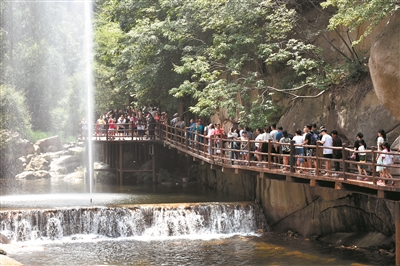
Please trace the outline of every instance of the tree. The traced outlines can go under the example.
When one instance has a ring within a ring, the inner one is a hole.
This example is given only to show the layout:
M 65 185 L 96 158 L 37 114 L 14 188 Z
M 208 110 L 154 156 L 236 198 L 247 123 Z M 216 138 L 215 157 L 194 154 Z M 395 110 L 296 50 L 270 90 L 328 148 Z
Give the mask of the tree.
M 0 89 L 1 95 L 0 100 L 0 123 L 3 129 L 6 129 L 12 132 L 19 132 L 23 137 L 27 137 L 31 129 L 30 118 L 30 114 L 27 107 L 26 100 L 23 94 L 17 91 L 11 87 L 4 85 L 0 85 Z
M 21 1 L 1 2 L 1 35 L 2 39 L 1 56 L 1 69 L 0 76 L 2 84 L 7 84 L 23 94 L 26 98 L 33 129 L 55 133 L 65 130 L 53 121 L 61 120 L 67 115 L 73 116 L 77 113 L 54 112 L 55 109 L 67 106 L 72 106 L 77 102 L 65 103 L 61 107 L 59 103 L 64 100 L 68 90 L 81 90 L 83 86 L 75 82 L 76 88 L 68 88 L 70 78 L 82 70 L 81 62 L 83 47 L 83 18 L 79 2 L 75 2 Z
M 271 100 L 271 95 L 277 91 L 281 91 L 271 84 L 272 72 L 268 70 L 269 66 L 282 64 L 288 66 L 298 78 L 299 84 L 303 87 L 312 86 L 316 80 L 315 71 L 320 63 L 313 56 L 314 46 L 290 37 L 295 24 L 297 14 L 294 9 L 290 9 L 283 5 L 278 5 L 273 1 L 198 1 L 178 3 L 180 7 L 176 21 L 178 25 L 184 21 L 185 28 L 177 26 L 181 39 L 197 41 L 197 45 L 186 45 L 180 64 L 175 66 L 175 72 L 182 74 L 190 73 L 190 78 L 170 91 L 177 97 L 185 95 L 190 95 L 198 100 L 197 104 L 190 109 L 194 112 L 205 116 L 213 114 L 218 108 L 224 108 L 228 110 L 232 119 L 239 114 L 245 123 L 261 126 L 268 121 L 257 121 L 260 113 L 267 114 L 273 112 L 276 108 Z M 190 29 L 188 20 L 193 24 L 202 27 L 197 30 Z
M 366 22 L 367 26 L 364 32 L 359 39 L 354 41 L 352 45 L 355 45 L 362 41 L 367 35 L 371 33 L 372 29 L 387 16 L 394 13 L 400 6 L 399 1 L 388 0 L 384 1 L 380 0 L 366 0 L 362 1 L 344 0 L 328 0 L 320 4 L 324 8 L 331 6 L 337 7 L 337 13 L 331 17 L 329 27 L 332 31 L 333 30 L 340 25 L 346 26 L 350 31 L 354 31 Z
M 244 1 L 209 0 L 145 1 L 126 0 L 118 2 L 110 1 L 98 8 L 107 11 L 107 16 L 101 18 L 101 25 L 118 24 L 122 33 L 116 46 L 118 58 L 110 66 L 109 71 L 113 71 L 113 82 L 119 93 L 126 95 L 133 91 L 142 103 L 154 98 L 158 103 L 174 103 L 171 95 L 179 99 L 193 99 L 190 110 L 202 116 L 209 116 L 220 108 L 226 108 L 233 119 L 243 113 L 251 114 L 253 109 L 256 113 L 262 112 L 271 113 L 278 110 L 271 100 L 271 94 L 280 89 L 271 85 L 272 73 L 269 69 L 271 65 L 275 67 L 282 65 L 292 69 L 287 73 L 294 73 L 298 78 L 296 83 L 304 88 L 315 85 L 319 61 L 314 55 L 315 47 L 290 36 L 295 25 L 297 15 L 295 11 L 273 1 L 262 1 L 258 0 Z M 104 56 L 108 51 L 99 49 L 98 56 Z

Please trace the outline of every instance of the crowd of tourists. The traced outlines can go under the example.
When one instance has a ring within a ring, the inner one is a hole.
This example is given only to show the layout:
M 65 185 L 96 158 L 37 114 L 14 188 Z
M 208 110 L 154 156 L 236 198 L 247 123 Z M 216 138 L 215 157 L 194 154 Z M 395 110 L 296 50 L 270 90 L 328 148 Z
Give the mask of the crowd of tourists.
M 134 135 L 140 138 L 154 138 L 156 125 L 158 124 L 162 124 L 168 121 L 167 112 L 160 112 L 158 108 L 150 106 L 142 108 L 134 109 L 128 106 L 125 110 L 120 109 L 110 111 L 100 115 L 96 121 L 95 126 L 95 134 L 97 137 L 108 136 L 112 140 L 117 138 L 123 139 L 127 136 Z
M 149 106 L 139 109 L 127 108 L 123 110 L 112 110 L 99 116 L 95 126 L 95 135 L 99 137 L 107 135 L 111 140 L 117 138 L 121 139 L 132 134 L 140 138 L 154 138 L 155 129 L 157 125 L 169 125 L 175 129 L 175 135 L 188 136 L 190 142 L 195 144 L 206 143 L 208 147 L 208 155 L 224 153 L 223 148 L 231 149 L 228 153 L 233 163 L 245 163 L 250 160 L 257 160 L 257 166 L 263 166 L 262 162 L 268 160 L 266 155 L 270 149 L 272 154 L 279 154 L 287 156 L 272 156 L 274 163 L 278 161 L 283 164 L 282 171 L 289 171 L 290 142 L 294 140 L 294 154 L 298 156 L 295 162 L 299 174 L 306 170 L 309 175 L 315 174 L 315 163 L 313 159 L 316 154 L 315 145 L 323 145 L 322 155 L 325 159 L 325 175 L 337 177 L 340 170 L 340 161 L 333 160 L 334 174 L 331 170 L 332 164 L 331 159 L 342 159 L 342 141 L 338 135 L 337 130 L 332 130 L 329 134 L 327 129 L 322 126 L 318 128 L 315 123 L 305 125 L 303 129 L 297 129 L 293 135 L 275 124 L 261 128 L 257 128 L 253 131 L 248 127 L 240 125 L 225 132 L 220 123 L 204 125 L 202 119 L 190 119 L 188 126 L 176 112 L 169 120 L 168 112 L 160 112 L 158 107 Z M 388 179 L 392 177 L 389 166 L 394 163 L 394 157 L 390 153 L 390 146 L 384 130 L 380 129 L 377 133 L 377 155 L 375 159 L 377 163 L 376 170 L 380 177 Z M 354 152 L 350 158 L 358 162 L 358 179 L 367 181 L 371 178 L 368 174 L 366 153 L 367 145 L 361 132 L 358 132 L 353 146 Z M 86 121 L 82 120 L 82 132 L 87 131 Z M 222 139 L 228 139 L 225 148 Z M 379 181 L 378 185 L 385 185 L 384 181 Z
M 244 127 L 240 125 L 236 128 L 232 128 L 226 133 L 219 123 L 211 124 L 203 127 L 201 120 L 190 120 L 190 127 L 180 126 L 180 127 L 189 129 L 191 141 L 198 135 L 193 132 L 204 135 L 207 137 L 208 153 L 218 154 L 222 152 L 220 139 L 225 139 L 231 140 L 225 142 L 229 151 L 228 153 L 233 163 L 239 163 L 247 164 L 247 161 L 252 160 L 258 161 L 257 166 L 263 166 L 262 162 L 268 160 L 266 155 L 270 149 L 272 154 L 281 154 L 287 156 L 271 156 L 275 163 L 279 161 L 283 164 L 282 171 L 289 171 L 289 166 L 290 142 L 294 140 L 294 154 L 298 156 L 295 163 L 298 168 L 297 173 L 303 173 L 306 169 L 310 175 L 315 174 L 315 160 L 313 159 L 316 154 L 316 150 L 315 145 L 322 145 L 322 155 L 325 159 L 325 167 L 324 176 L 338 177 L 340 169 L 340 161 L 331 159 L 342 159 L 342 141 L 339 136 L 337 130 L 332 130 L 329 134 L 327 129 L 323 126 L 318 128 L 316 123 L 308 124 L 302 129 L 297 129 L 294 135 L 290 134 L 281 127 L 277 127 L 276 124 L 262 128 L 257 128 L 254 132 L 248 127 Z M 394 156 L 390 154 L 390 146 L 384 130 L 381 129 L 377 131 L 377 144 L 376 171 L 381 178 L 392 178 L 389 165 L 394 164 Z M 366 156 L 367 144 L 363 138 L 363 134 L 359 132 L 356 137 L 353 147 L 353 152 L 350 159 L 357 161 L 358 174 L 357 179 L 367 181 L 371 179 L 367 171 L 367 160 Z M 385 181 L 379 180 L 378 185 L 385 185 Z M 331 171 L 332 161 L 334 172 Z M 251 154 L 254 154 L 254 158 L 250 158 Z M 393 181 L 388 184 L 394 185 Z M 174 124 L 172 120 L 170 124 Z M 247 140 L 255 140 L 250 142 Z M 249 150 L 254 152 L 249 153 Z

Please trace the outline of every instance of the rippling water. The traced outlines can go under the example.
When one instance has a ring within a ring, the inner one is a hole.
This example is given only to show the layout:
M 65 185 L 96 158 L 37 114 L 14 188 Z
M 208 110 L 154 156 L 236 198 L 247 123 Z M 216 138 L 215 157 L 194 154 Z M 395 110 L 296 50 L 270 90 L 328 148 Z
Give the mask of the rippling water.
M 39 241 L 17 242 L 7 245 L 1 244 L 0 248 L 8 252 L 9 256 L 26 265 L 394 265 L 394 259 L 383 256 L 369 250 L 353 250 L 330 246 L 317 241 L 300 238 L 296 239 L 283 234 L 267 233 L 259 236 L 250 235 L 212 235 L 204 236 L 200 235 L 154 238 L 139 237 L 109 238 L 97 235 L 77 235 L 52 241 Z M 157 186 L 126 186 L 122 187 L 96 184 L 94 188 L 93 203 L 91 203 L 85 185 L 81 183 L 66 183 L 62 181 L 38 180 L 7 184 L 3 183 L 1 187 L 1 209 L 59 208 L 77 206 L 104 206 L 130 204 L 145 204 L 199 202 L 221 202 L 242 201 L 247 199 L 222 194 L 206 188 L 195 185 L 191 186 L 174 185 L 169 187 Z

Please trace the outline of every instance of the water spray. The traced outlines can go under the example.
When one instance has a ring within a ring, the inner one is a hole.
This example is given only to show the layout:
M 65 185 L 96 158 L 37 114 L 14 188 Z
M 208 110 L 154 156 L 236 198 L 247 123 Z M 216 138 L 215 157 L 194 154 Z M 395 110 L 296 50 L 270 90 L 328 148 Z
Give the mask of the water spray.
M 85 47 L 84 56 L 85 54 L 85 79 L 87 96 L 87 102 L 86 109 L 87 107 L 88 127 L 88 136 L 87 140 L 88 158 L 88 172 L 89 176 L 90 198 L 90 203 L 92 203 L 93 170 L 93 138 L 92 140 L 93 132 L 93 125 L 94 121 L 93 116 L 93 81 L 92 68 L 93 52 L 92 41 L 93 43 L 92 34 L 92 20 L 91 16 L 92 12 L 92 1 L 85 1 L 85 27 L 84 31 Z

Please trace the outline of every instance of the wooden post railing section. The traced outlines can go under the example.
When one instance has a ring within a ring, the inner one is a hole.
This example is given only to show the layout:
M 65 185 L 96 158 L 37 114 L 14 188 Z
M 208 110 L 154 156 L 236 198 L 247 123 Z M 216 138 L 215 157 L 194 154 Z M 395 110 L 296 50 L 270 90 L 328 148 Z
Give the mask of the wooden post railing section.
M 390 184 L 394 181 L 394 186 L 385 185 L 386 189 L 391 191 L 400 192 L 400 164 L 385 165 L 393 174 L 394 179 L 388 178 L 380 177 L 376 171 L 377 161 L 376 163 L 377 152 L 375 146 L 366 151 L 368 160 L 365 162 L 359 162 L 350 159 L 349 154 L 355 152 L 352 147 L 347 147 L 345 143 L 340 147 L 328 147 L 334 150 L 340 150 L 342 154 L 342 159 L 328 159 L 323 157 L 322 152 L 324 147 L 318 144 L 314 145 L 303 146 L 303 147 L 316 149 L 315 156 L 295 155 L 295 149 L 296 145 L 293 140 L 290 142 L 290 154 L 272 153 L 272 145 L 275 145 L 279 150 L 283 144 L 269 140 L 267 153 L 258 152 L 254 150 L 255 140 L 246 140 L 209 137 L 187 129 L 178 128 L 163 124 L 157 124 L 150 136 L 148 130 L 141 131 L 132 125 L 125 125 L 124 130 L 119 130 L 116 123 L 115 131 L 110 131 L 106 127 L 100 128 L 96 124 L 93 139 L 109 141 L 130 141 L 151 139 L 156 140 L 163 141 L 165 145 L 170 145 L 185 152 L 210 163 L 228 166 L 241 169 L 262 172 L 274 171 L 274 173 L 281 171 L 283 175 L 286 172 L 300 176 L 305 176 L 311 179 L 318 177 L 328 180 L 357 181 L 357 177 L 364 179 L 368 178 L 368 184 L 376 186 L 378 181 L 381 180 Z M 340 164 L 340 171 L 335 171 L 322 166 L 326 164 L 327 160 L 331 161 L 332 167 L 336 161 Z M 359 165 L 364 165 L 368 166 L 369 172 L 368 176 L 360 176 L 357 169 Z M 296 163 L 299 158 L 311 161 L 312 167 L 301 167 Z M 238 147 L 245 142 L 247 143 L 245 151 L 234 147 L 233 142 L 239 143 Z M 399 152 L 389 152 L 398 162 Z M 288 165 L 283 164 L 283 157 L 289 157 Z M 262 161 L 255 161 L 256 154 L 261 155 Z M 247 156 L 241 157 L 242 154 Z

